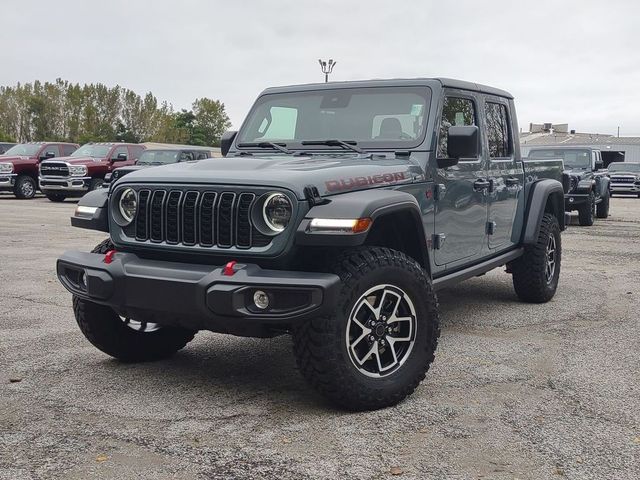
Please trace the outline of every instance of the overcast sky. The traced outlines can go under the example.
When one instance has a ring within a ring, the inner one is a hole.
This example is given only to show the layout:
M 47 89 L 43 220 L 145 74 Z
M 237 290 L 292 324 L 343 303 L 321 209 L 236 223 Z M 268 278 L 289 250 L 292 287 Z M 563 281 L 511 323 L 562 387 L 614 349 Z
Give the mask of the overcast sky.
M 0 85 L 61 78 L 74 82 L 98 82 L 130 88 L 141 94 L 149 91 L 178 108 L 188 108 L 196 97 L 210 97 L 223 101 L 235 127 L 239 126 L 256 96 L 267 86 L 315 82 L 323 79 L 316 59 L 333 57 L 338 63 L 331 78 L 337 80 L 380 78 L 445 76 L 487 84 L 508 90 L 516 97 L 520 126 L 526 131 L 530 122 L 566 123 L 581 132 L 615 133 L 619 125 L 622 135 L 640 135 L 640 4 L 635 1 L 516 1 L 292 0 L 253 1 L 139 0 L 58 0 L 51 2 L 28 0 L 2 0 L 0 27 Z

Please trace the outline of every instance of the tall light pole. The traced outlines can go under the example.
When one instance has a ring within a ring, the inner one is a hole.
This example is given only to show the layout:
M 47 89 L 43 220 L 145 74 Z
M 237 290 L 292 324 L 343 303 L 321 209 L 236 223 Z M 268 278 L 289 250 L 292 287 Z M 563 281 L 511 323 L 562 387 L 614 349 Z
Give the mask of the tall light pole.
M 319 63 L 321 67 L 322 72 L 325 74 L 325 83 L 329 82 L 328 81 L 329 74 L 330 74 L 337 63 L 337 61 L 335 61 L 335 63 L 333 59 L 329 59 L 328 62 L 321 59 L 318 59 Z

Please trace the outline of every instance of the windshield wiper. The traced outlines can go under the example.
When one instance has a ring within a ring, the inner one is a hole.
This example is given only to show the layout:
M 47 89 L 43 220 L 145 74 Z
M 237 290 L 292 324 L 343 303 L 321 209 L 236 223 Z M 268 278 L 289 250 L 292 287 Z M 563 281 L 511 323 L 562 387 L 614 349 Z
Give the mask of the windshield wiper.
M 286 154 L 291 154 L 295 153 L 286 148 L 286 144 L 282 143 L 264 142 L 246 142 L 244 143 L 240 143 L 237 145 L 239 148 L 250 147 L 267 148 L 271 148 L 277 150 Z
M 356 146 L 358 142 L 350 140 L 346 141 L 335 139 L 328 139 L 326 140 L 316 140 L 302 141 L 301 144 L 304 145 L 316 145 L 337 146 L 363 154 L 367 152 Z

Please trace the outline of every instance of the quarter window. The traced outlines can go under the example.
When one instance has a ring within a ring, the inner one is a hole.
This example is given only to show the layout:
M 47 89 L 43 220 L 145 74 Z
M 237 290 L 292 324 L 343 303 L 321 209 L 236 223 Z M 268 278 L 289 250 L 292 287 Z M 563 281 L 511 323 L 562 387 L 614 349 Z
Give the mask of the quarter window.
M 450 126 L 467 126 L 476 125 L 476 113 L 473 100 L 467 98 L 455 97 L 445 97 L 441 121 L 440 126 L 438 148 L 437 154 L 439 158 L 444 158 L 448 157 L 447 149 L 448 145 L 448 131 Z
M 487 122 L 487 134 L 488 138 L 489 154 L 491 158 L 504 158 L 511 156 L 511 147 L 509 139 L 509 123 L 506 105 L 498 103 L 488 102 L 485 105 L 485 111 Z

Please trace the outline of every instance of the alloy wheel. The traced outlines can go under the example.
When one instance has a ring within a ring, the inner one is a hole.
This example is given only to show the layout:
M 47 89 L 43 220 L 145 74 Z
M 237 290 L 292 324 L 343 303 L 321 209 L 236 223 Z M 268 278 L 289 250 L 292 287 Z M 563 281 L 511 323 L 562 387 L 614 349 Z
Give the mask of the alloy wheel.
M 556 244 L 556 239 L 554 234 L 552 233 L 549 237 L 547 244 L 546 251 L 545 277 L 547 284 L 550 284 L 553 280 L 556 268 L 557 251 Z
M 389 375 L 402 366 L 411 353 L 415 342 L 417 325 L 416 311 L 413 302 L 403 290 L 393 285 L 384 284 L 375 286 L 366 291 L 356 302 L 349 317 L 346 330 L 346 345 L 351 361 L 358 371 L 366 376 L 379 378 Z

